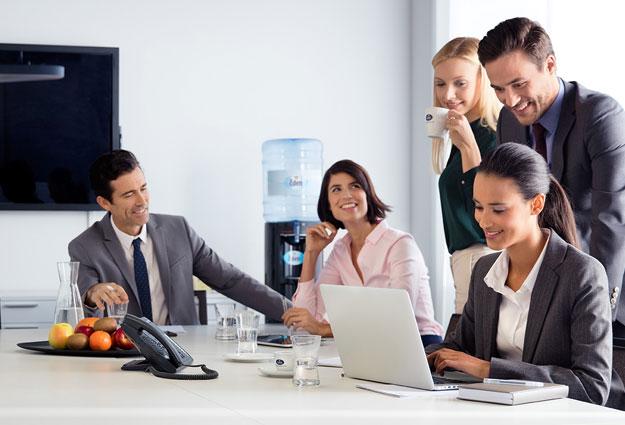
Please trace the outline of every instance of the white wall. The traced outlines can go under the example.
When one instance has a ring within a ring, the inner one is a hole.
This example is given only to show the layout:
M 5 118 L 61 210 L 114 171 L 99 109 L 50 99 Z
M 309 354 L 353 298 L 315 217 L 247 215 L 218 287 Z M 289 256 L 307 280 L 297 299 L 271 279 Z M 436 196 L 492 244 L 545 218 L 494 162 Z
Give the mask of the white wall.
M 449 0 L 449 39 L 461 36 L 472 36 L 482 40 L 486 33 L 500 22 L 515 17 L 526 17 L 538 21 L 549 31 L 552 15 L 551 0 L 526 0 L 522 2 L 518 2 L 491 0 L 481 0 L 474 2 L 468 2 L 461 0 Z M 568 1 L 566 8 L 571 3 L 577 0 Z
M 20 1 L 0 1 L 0 41 L 7 43 L 20 43 L 113 46 L 120 47 L 120 119 L 124 147 L 135 152 L 144 165 L 152 196 L 152 211 L 185 215 L 200 234 L 224 257 L 262 281 L 264 250 L 262 208 L 261 142 L 269 138 L 300 136 L 318 138 L 324 143 L 326 166 L 341 158 L 352 158 L 369 169 L 381 198 L 395 207 L 389 222 L 400 229 L 410 230 L 411 85 L 410 80 L 410 2 L 406 0 L 323 0 L 297 1 L 283 0 L 163 1 L 150 0 L 91 2 L 80 0 L 42 0 Z M 57 289 L 55 262 L 66 257 L 66 243 L 86 227 L 89 214 L 77 212 L 1 212 L 0 217 L 0 289 Z
M 449 1 L 445 0 L 415 0 L 413 4 L 412 17 L 412 75 L 413 79 L 412 92 L 412 116 L 413 134 L 411 179 L 412 215 L 412 232 L 423 253 L 429 269 L 431 289 L 436 319 L 445 326 L 453 311 L 454 294 L 445 241 L 437 183 L 438 179 L 431 167 L 431 144 L 426 136 L 423 121 L 423 110 L 432 105 L 432 89 L 433 71 L 431 65 L 431 59 L 440 46 L 448 40 Z

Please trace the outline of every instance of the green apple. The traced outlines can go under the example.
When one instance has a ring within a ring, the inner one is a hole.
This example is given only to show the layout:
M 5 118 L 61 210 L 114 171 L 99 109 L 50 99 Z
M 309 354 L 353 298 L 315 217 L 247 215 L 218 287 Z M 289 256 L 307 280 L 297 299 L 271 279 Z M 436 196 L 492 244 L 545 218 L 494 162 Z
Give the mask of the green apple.
M 48 341 L 51 347 L 58 349 L 65 349 L 68 337 L 74 333 L 73 327 L 68 323 L 55 323 L 50 329 L 48 336 Z

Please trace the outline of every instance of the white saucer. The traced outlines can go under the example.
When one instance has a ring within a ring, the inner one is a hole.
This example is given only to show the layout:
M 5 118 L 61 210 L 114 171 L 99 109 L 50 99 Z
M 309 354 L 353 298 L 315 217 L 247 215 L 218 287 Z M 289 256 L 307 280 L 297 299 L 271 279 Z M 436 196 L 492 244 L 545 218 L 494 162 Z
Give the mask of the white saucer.
M 222 356 L 227 360 L 239 362 L 262 362 L 271 361 L 273 358 L 273 354 L 269 353 L 227 353 Z
M 280 370 L 275 368 L 275 366 L 262 366 L 258 368 L 258 372 L 259 371 L 261 375 L 271 377 L 285 378 L 289 378 L 293 376 L 293 370 Z

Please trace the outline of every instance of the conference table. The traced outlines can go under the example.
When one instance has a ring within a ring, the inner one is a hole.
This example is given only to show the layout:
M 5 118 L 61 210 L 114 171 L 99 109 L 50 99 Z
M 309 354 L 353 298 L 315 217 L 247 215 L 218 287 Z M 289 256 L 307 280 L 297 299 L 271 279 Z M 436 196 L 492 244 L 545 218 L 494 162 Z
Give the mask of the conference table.
M 236 352 L 236 342 L 214 340 L 214 326 L 184 326 L 185 331 L 174 339 L 193 356 L 196 363 L 203 363 L 219 372 L 218 379 L 201 381 L 161 379 L 144 372 L 123 371 L 119 368 L 130 359 L 62 356 L 27 351 L 16 346 L 18 342 L 47 340 L 47 330 L 0 330 L 0 423 L 25 425 L 84 424 L 94 425 L 141 424 L 225 425 L 264 424 L 278 425 L 283 424 L 447 424 L 452 423 L 488 425 L 541 423 L 560 424 L 625 424 L 625 412 L 568 399 L 563 399 L 516 406 L 508 406 L 458 400 L 455 392 L 423 392 L 412 398 L 398 398 L 355 388 L 361 381 L 340 376 L 343 369 L 320 367 L 320 387 L 295 388 L 290 379 L 265 377 L 258 374 L 259 363 L 238 363 L 225 360 L 224 354 Z M 320 357 L 326 358 L 338 356 L 334 342 L 321 346 Z M 281 325 L 266 325 L 261 334 L 285 331 Z M 271 353 L 279 348 L 259 347 L 259 351 Z

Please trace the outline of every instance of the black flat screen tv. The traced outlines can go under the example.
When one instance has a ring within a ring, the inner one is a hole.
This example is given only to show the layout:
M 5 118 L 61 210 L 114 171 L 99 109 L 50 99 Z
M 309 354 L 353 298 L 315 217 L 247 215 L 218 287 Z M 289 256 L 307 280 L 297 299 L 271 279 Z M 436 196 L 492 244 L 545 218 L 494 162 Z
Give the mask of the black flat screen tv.
M 12 75 L 0 75 L 0 210 L 99 210 L 89 184 L 88 169 L 97 157 L 120 147 L 120 131 L 118 123 L 119 48 L 39 45 L 0 44 L 0 73 L 5 69 L 23 69 L 35 65 L 52 65 L 64 67 L 64 77 L 56 80 L 10 82 Z

